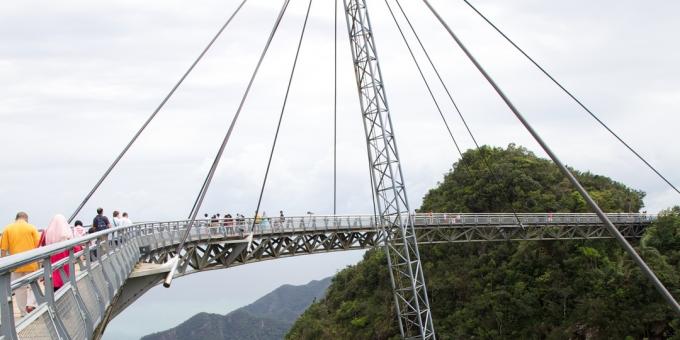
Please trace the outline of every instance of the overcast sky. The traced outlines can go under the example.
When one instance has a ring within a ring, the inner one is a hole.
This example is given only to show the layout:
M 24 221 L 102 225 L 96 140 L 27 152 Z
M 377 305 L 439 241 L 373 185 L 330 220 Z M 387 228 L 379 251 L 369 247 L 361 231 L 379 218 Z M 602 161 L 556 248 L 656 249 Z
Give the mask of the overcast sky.
M 8 223 L 20 209 L 27 211 L 36 225 L 44 228 L 56 212 L 68 216 L 240 1 L 146 1 L 25 1 L 0 3 L 0 215 Z M 680 49 L 677 42 L 679 3 L 672 1 L 488 1 L 473 2 L 674 183 L 680 183 L 680 159 L 674 141 L 680 121 Z M 239 102 L 282 1 L 251 0 L 107 180 L 78 217 L 89 223 L 97 206 L 128 211 L 134 221 L 185 218 Z M 431 0 L 452 27 L 563 160 L 578 169 L 606 175 L 647 193 L 646 208 L 652 213 L 680 202 L 675 194 L 487 26 L 461 1 Z M 332 212 L 333 2 L 316 0 L 314 5 L 262 207 L 270 216 L 282 209 L 289 215 Z M 254 85 L 201 212 L 250 214 L 254 210 L 307 2 L 293 0 Z M 368 2 L 412 210 L 418 207 L 425 192 L 439 181 L 458 156 L 382 1 Z M 149 316 L 148 307 L 186 293 L 182 288 L 151 292 L 143 307 L 131 307 L 119 320 L 142 320 L 133 327 L 121 321 L 112 323 L 111 332 L 132 329 L 127 337 L 167 327 L 203 309 L 223 313 L 248 302 L 283 283 L 301 283 L 328 275 L 361 257 L 359 252 L 270 262 L 186 278 L 185 287 L 236 280 L 232 275 L 265 283 L 256 286 L 244 279 L 237 300 L 226 290 L 218 302 L 203 289 L 190 291 L 191 301 L 170 317 Z M 544 155 L 425 8 L 421 1 L 402 1 L 480 143 L 502 146 L 515 142 Z M 338 210 L 339 214 L 372 212 L 363 130 L 343 17 L 339 25 Z M 434 89 L 463 148 L 472 146 L 439 86 Z

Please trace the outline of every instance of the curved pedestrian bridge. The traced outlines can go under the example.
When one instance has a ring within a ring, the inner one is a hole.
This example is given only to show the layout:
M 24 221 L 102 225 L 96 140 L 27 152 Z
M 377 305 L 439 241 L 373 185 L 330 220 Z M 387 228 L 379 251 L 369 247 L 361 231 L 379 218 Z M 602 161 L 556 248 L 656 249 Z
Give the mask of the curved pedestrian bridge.
M 383 245 L 392 231 L 386 230 L 371 215 L 349 215 L 345 216 L 315 216 L 271 218 L 255 222 L 251 219 L 239 220 L 197 221 L 189 234 L 184 248 L 178 255 L 175 250 L 186 232 L 188 221 L 152 222 L 111 229 L 73 240 L 0 259 L 0 339 L 96 339 L 100 337 L 109 321 L 144 293 L 161 282 L 172 266 L 177 264 L 176 277 L 195 273 L 285 257 L 335 251 L 364 249 Z M 509 214 L 455 214 L 420 214 L 401 217 L 412 218 L 419 244 L 535 240 L 563 240 L 612 238 L 595 214 Z M 625 238 L 639 238 L 656 216 L 643 214 L 608 214 Z M 25 317 L 15 313 L 12 292 L 29 286 L 38 304 L 36 309 Z M 13 269 L 32 262 L 42 263 L 42 269 L 12 282 L 9 275 Z M 55 292 L 51 289 L 52 275 L 60 275 L 65 285 Z M 52 264 L 49 256 L 70 249 L 69 257 Z M 66 276 L 63 267 L 76 268 L 75 275 Z M 72 250 L 75 245 L 83 245 L 84 249 L 76 254 Z

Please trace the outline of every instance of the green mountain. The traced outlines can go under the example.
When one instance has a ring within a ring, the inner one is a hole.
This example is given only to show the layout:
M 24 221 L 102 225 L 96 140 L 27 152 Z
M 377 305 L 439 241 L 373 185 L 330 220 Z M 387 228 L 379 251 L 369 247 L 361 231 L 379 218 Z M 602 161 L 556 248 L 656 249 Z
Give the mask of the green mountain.
M 542 241 L 423 245 L 420 251 L 438 339 L 659 339 L 680 337 L 680 319 L 669 308 L 631 260 L 614 240 L 593 241 Z M 468 151 L 436 187 L 426 194 L 420 211 L 447 212 L 508 212 L 514 209 L 521 212 L 587 212 L 585 204 L 551 162 L 540 158 L 523 148 L 511 145 L 504 149 L 483 147 L 481 151 Z M 384 251 L 377 249 L 367 252 L 363 261 L 338 273 L 329 288 L 326 297 L 310 306 L 286 335 L 287 339 L 397 339 L 399 335 Z M 676 297 L 680 297 L 680 207 L 665 212 L 634 246 Z M 604 176 L 575 171 L 576 175 L 604 210 L 611 212 L 637 212 L 643 205 L 644 194 Z
M 238 309 L 224 315 L 205 313 L 199 313 L 176 327 L 168 330 L 145 336 L 141 340 L 191 340 L 195 339 L 228 340 L 275 340 L 282 339 L 293 323 L 311 303 L 322 297 L 330 284 L 332 278 L 327 278 L 319 281 L 315 280 L 301 286 L 285 285 L 278 288 L 249 305 Z

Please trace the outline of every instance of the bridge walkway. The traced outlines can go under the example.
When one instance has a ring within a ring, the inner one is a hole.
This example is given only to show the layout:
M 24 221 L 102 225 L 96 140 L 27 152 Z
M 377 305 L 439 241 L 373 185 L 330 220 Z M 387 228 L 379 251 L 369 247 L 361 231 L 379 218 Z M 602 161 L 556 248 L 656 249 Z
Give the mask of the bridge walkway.
M 151 222 L 112 229 L 0 259 L 0 308 L 0 339 L 95 339 L 100 337 L 109 321 L 152 287 L 160 283 L 174 261 L 179 261 L 177 276 L 231 267 L 259 261 L 324 252 L 364 249 L 382 245 L 391 230 L 383 230 L 372 216 L 364 215 L 345 216 L 314 216 L 274 218 L 254 224 L 252 219 L 213 222 L 199 220 L 190 233 L 186 246 L 180 254 L 176 254 L 176 247 L 189 221 Z M 443 243 L 537 240 L 600 239 L 610 237 L 606 229 L 594 214 L 520 214 L 521 226 L 512 214 L 412 214 L 419 243 L 424 244 Z M 626 238 L 639 238 L 656 216 L 637 214 L 609 214 L 612 220 Z M 25 317 L 17 315 L 12 297 L 14 291 L 28 286 L 34 294 L 38 305 L 36 309 Z M 16 281 L 11 281 L 10 274 L 13 269 L 32 262 L 41 263 L 41 269 Z M 50 256 L 70 248 L 70 256 L 54 264 L 50 263 Z M 65 285 L 56 292 L 51 289 L 52 275 L 61 275 Z M 75 274 L 67 277 L 62 269 L 67 265 L 76 269 Z M 84 249 L 77 253 L 72 252 L 75 245 L 83 245 Z

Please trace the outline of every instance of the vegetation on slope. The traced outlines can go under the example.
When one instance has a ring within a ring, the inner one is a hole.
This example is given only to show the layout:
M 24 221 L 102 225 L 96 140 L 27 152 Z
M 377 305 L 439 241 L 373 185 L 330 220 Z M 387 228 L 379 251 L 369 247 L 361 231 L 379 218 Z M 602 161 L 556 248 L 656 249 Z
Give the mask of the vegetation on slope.
M 596 339 L 625 338 L 669 338 L 680 334 L 680 322 L 632 261 L 613 240 L 556 242 L 552 241 L 463 244 L 445 244 L 420 247 L 438 339 L 471 338 L 530 338 L 553 339 L 578 338 Z M 467 151 L 464 157 L 424 199 L 420 211 L 447 212 L 509 212 L 511 207 L 521 212 L 587 212 L 585 204 L 551 163 L 534 155 L 523 148 L 512 145 L 505 149 L 484 147 L 481 152 Z M 363 261 L 340 272 L 331 285 L 325 298 L 309 307 L 287 335 L 288 339 L 348 338 L 363 339 L 388 339 L 398 337 L 385 256 L 380 249 L 367 252 Z M 637 249 L 675 296 L 680 296 L 680 207 L 668 211 L 646 232 Z M 588 173 L 574 172 L 602 208 L 609 212 L 637 212 L 643 205 L 644 193 L 629 188 L 606 177 Z M 495 178 L 485 167 L 485 158 L 500 178 Z
M 275 340 L 282 339 L 294 322 L 312 302 L 322 297 L 330 283 L 330 277 L 322 280 L 315 280 L 301 286 L 284 285 L 267 294 L 251 304 L 233 311 L 225 315 L 206 313 L 199 313 L 177 326 L 167 330 L 144 336 L 141 340 L 187 340 L 200 339 L 223 340 Z

